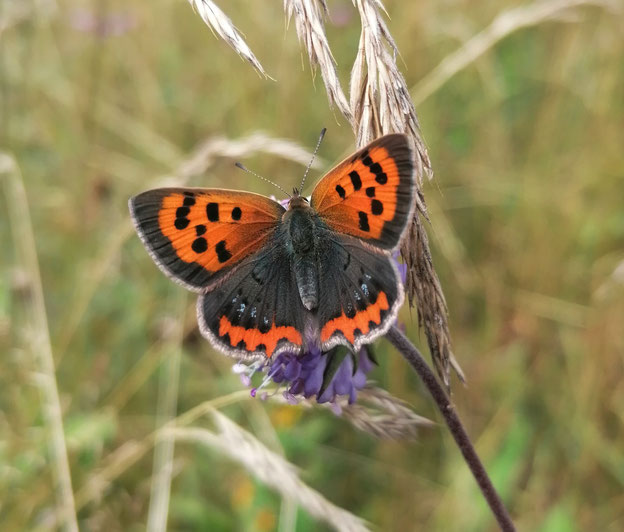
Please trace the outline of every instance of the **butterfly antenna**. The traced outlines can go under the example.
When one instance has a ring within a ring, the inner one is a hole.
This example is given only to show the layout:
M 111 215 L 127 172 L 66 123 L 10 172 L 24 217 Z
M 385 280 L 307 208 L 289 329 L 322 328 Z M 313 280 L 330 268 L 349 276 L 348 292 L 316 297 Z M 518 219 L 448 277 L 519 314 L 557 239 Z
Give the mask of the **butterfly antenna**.
M 250 170 L 243 165 L 242 163 L 236 161 L 235 166 L 236 166 L 244 171 L 253 175 L 264 181 L 269 183 L 277 188 L 290 198 L 290 197 L 293 197 L 280 186 L 274 182 L 260 175 L 255 172 Z
M 320 133 L 319 139 L 318 139 L 316 147 L 314 151 L 311 159 L 305 171 L 298 191 L 301 192 L 303 191 L 303 187 L 307 176 L 313 162 L 323 139 L 327 129 L 323 128 Z

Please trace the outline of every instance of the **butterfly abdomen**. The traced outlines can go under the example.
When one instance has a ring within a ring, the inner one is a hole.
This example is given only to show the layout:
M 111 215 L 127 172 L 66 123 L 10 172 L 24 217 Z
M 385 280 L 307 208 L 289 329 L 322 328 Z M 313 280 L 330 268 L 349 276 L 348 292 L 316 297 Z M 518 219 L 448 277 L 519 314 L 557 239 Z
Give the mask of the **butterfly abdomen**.
M 288 227 L 289 245 L 292 249 L 291 262 L 301 300 L 306 309 L 313 310 L 318 307 L 318 262 L 316 240 L 317 242 L 316 229 L 312 209 L 304 207 L 298 207 L 288 211 L 285 221 Z

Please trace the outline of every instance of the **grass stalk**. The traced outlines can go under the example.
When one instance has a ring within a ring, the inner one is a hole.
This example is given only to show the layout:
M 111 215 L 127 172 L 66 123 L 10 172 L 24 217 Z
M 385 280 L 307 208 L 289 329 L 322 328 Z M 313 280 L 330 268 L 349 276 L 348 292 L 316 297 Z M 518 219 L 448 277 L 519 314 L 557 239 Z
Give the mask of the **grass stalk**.
M 10 224 L 13 235 L 17 261 L 27 276 L 29 287 L 28 295 L 24 298 L 26 305 L 30 307 L 27 313 L 31 320 L 30 327 L 26 332 L 25 339 L 29 345 L 38 373 L 35 381 L 40 390 L 44 423 L 48 433 L 49 457 L 54 483 L 58 521 L 64 530 L 70 532 L 79 532 L 68 456 L 63 424 L 63 417 L 56 376 L 44 297 L 36 246 L 27 197 L 21 173 L 14 159 L 6 154 L 0 153 L 0 174 L 5 190 Z
M 155 430 L 139 441 L 128 441 L 108 455 L 107 462 L 101 469 L 89 477 L 88 481 L 76 492 L 76 505 L 79 510 L 91 502 L 100 498 L 111 483 L 149 452 L 155 444 L 159 436 L 166 428 L 181 427 L 190 424 L 216 409 L 222 408 L 240 401 L 250 399 L 249 390 L 243 389 L 199 404 L 173 419 L 160 428 Z
M 147 532 L 166 532 L 167 524 L 173 468 L 173 461 L 175 440 L 169 435 L 165 433 L 157 436 L 154 453 L 147 527 Z M 178 304 L 179 310 L 176 314 L 181 317 L 175 320 L 175 329 L 171 331 L 172 341 L 169 349 L 163 351 L 163 355 L 167 357 L 166 362 L 161 368 L 161 378 L 159 389 L 156 421 L 159 427 L 166 424 L 174 418 L 176 413 L 181 357 L 181 345 L 183 333 L 183 317 L 182 306 Z
M 471 64 L 505 38 L 519 30 L 553 20 L 570 21 L 566 16 L 572 14 L 575 8 L 592 6 L 615 10 L 618 4 L 612 0 L 557 0 L 547 1 L 539 0 L 531 4 L 517 7 L 504 11 L 497 16 L 491 24 L 471 38 L 455 51 L 444 58 L 433 71 L 426 76 L 414 87 L 410 91 L 414 104 L 419 105 L 438 90 L 456 74 Z

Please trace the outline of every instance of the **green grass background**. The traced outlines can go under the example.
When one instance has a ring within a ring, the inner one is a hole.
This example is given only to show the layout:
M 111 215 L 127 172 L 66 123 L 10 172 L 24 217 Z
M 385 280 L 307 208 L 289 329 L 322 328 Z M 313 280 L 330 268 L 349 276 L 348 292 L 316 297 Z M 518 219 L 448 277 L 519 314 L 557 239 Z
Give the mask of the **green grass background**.
M 53 521 L 55 494 L 37 380 L 41 371 L 29 340 L 42 332 L 32 325 L 32 279 L 22 259 L 24 240 L 14 236 L 18 224 L 32 223 L 66 433 L 73 486 L 79 500 L 79 523 L 84 530 L 142 530 L 146 523 L 152 477 L 152 452 L 117 472 L 97 496 L 80 499 L 81 489 L 120 452 L 147 437 L 156 428 L 160 379 L 167 379 L 170 359 L 181 353 L 177 412 L 242 389 L 227 360 L 197 334 L 193 298 L 161 275 L 128 225 L 127 197 L 156 185 L 161 176 L 172 175 L 200 142 L 215 135 L 236 139 L 259 130 L 313 147 L 321 127 L 329 127 L 320 155 L 329 166 L 354 147 L 350 127 L 328 107 L 321 77 L 313 79 L 293 27 L 286 29 L 281 1 L 221 2 L 275 82 L 262 79 L 207 28 L 183 0 L 4 2 L 0 21 L 20 3 L 26 13 L 0 32 L 1 148 L 16 160 L 31 210 L 9 208 L 11 179 L 2 182 L 0 318 L 0 516 L 3 530 L 47 529 Z M 416 105 L 436 175 L 424 188 L 432 221 L 430 236 L 435 262 L 448 302 L 455 351 L 469 384 L 454 383 L 454 400 L 479 452 L 521 530 L 549 531 L 624 530 L 624 45 L 622 12 L 592 7 L 512 33 Z M 265 404 L 245 397 L 222 411 L 299 467 L 303 480 L 340 506 L 387 530 L 493 531 L 493 520 L 444 425 L 422 431 L 417 442 L 379 442 L 326 411 Z M 281 498 L 234 463 L 201 447 L 176 445 L 168 524 L 170 530 L 326 530 L 300 509 L 293 525 L 280 518 Z M 509 1 L 387 1 L 389 25 L 402 55 L 398 60 L 412 91 L 443 60 L 505 10 L 523 4 Z M 429 397 L 400 356 L 383 340 L 378 346 L 380 365 L 371 375 L 381 386 L 411 403 L 418 412 L 441 422 Z M 359 18 L 348 0 L 328 0 L 335 22 L 326 29 L 345 87 L 359 38 Z M 230 159 L 218 159 L 206 174 L 192 177 L 191 184 L 275 193 L 267 184 L 235 169 Z M 135 25 L 119 36 L 100 38 L 71 24 L 77 8 L 101 15 L 125 13 Z M 288 188 L 297 184 L 304 168 L 273 155 L 244 157 L 245 164 Z M 414 314 L 403 310 L 409 336 L 427 351 Z

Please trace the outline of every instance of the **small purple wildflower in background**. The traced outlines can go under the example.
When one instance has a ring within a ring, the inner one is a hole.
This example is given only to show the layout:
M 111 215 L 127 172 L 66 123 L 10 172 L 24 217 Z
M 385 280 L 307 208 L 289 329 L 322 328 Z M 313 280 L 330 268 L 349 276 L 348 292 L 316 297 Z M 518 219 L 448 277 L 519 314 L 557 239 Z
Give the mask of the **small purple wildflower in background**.
M 129 12 L 125 11 L 117 11 L 105 13 L 100 13 L 84 9 L 75 9 L 70 12 L 69 22 L 72 28 L 83 33 L 90 33 L 101 39 L 118 36 L 126 33 L 136 27 L 138 23 L 136 16 Z

